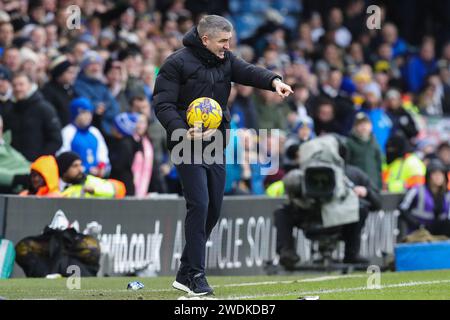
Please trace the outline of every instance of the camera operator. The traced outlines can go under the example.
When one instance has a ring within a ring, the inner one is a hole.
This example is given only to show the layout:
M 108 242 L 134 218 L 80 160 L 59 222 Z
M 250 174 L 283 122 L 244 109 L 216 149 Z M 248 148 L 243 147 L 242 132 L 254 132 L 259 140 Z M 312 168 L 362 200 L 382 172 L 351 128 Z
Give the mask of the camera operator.
M 350 186 L 358 197 L 359 201 L 359 221 L 347 224 L 337 227 L 340 234 L 341 238 L 345 243 L 345 254 L 343 262 L 350 264 L 368 264 L 368 261 L 359 256 L 361 232 L 369 212 L 373 210 L 379 210 L 381 207 L 381 198 L 378 190 L 373 184 L 365 173 L 355 166 L 345 164 L 344 171 L 351 184 Z M 301 207 L 295 199 L 290 198 L 289 203 L 284 205 L 274 213 L 277 230 L 277 252 L 280 256 L 280 264 L 284 266 L 287 270 L 295 269 L 295 265 L 300 259 L 296 253 L 294 247 L 293 227 L 296 226 L 300 228 L 304 227 L 308 228 L 307 218 L 317 214 L 318 207 Z M 345 162 L 347 156 L 347 150 L 345 142 L 342 138 L 337 138 L 339 145 L 339 154 Z M 334 231 L 329 228 L 324 228 L 321 232 Z

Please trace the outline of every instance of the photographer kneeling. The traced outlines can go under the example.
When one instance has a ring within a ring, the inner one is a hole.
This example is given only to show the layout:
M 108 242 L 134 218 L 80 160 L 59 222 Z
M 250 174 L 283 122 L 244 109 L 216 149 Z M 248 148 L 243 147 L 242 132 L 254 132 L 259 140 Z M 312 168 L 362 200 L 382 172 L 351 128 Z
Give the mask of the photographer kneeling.
M 287 269 L 295 269 L 295 265 L 300 259 L 296 253 L 294 245 L 293 228 L 295 226 L 304 230 L 305 234 L 319 226 L 319 231 L 325 238 L 330 233 L 339 233 L 341 238 L 345 243 L 345 252 L 344 263 L 355 264 L 365 264 L 369 262 L 359 256 L 361 232 L 369 211 L 381 209 L 381 198 L 379 192 L 365 173 L 356 167 L 345 164 L 346 154 L 347 152 L 344 139 L 333 134 L 315 139 L 301 146 L 299 150 L 300 154 L 300 168 L 289 172 L 283 180 L 286 192 L 290 202 L 274 212 L 277 231 L 277 252 L 280 256 L 280 264 Z

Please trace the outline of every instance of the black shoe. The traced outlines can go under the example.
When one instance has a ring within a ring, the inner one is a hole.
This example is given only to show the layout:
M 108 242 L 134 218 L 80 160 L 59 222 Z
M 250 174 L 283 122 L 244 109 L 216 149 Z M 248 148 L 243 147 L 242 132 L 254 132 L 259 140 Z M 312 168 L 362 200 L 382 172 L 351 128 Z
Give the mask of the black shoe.
M 190 279 L 190 295 L 198 296 L 209 295 L 213 294 L 213 290 L 209 285 L 207 281 L 206 277 L 203 273 L 199 273 L 195 275 Z
M 300 258 L 293 249 L 286 249 L 285 250 L 281 250 L 280 255 L 280 264 L 289 270 L 294 269 L 295 265 L 300 261 Z
M 358 255 L 356 256 L 344 257 L 343 263 L 346 264 L 354 264 L 365 265 L 369 265 L 370 263 L 370 261 Z
M 191 293 L 190 286 L 190 282 L 189 275 L 187 274 L 183 274 L 179 272 L 178 272 L 176 276 L 176 280 L 173 282 L 172 287 L 181 291 L 185 292 L 189 294 Z

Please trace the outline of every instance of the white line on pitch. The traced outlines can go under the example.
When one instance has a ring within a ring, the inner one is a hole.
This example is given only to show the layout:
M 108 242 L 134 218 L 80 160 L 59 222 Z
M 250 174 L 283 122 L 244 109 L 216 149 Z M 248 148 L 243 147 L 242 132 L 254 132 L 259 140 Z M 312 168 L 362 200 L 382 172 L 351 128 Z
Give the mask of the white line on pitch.
M 411 282 L 403 283 L 381 286 L 377 288 L 370 289 L 366 287 L 359 287 L 349 288 L 335 289 L 321 290 L 302 292 L 293 292 L 281 294 L 265 294 L 259 295 L 237 296 L 230 296 L 225 299 L 235 300 L 240 299 L 251 299 L 264 298 L 275 297 L 290 296 L 295 295 L 302 296 L 322 294 L 339 293 L 345 292 L 362 291 L 380 290 L 393 288 L 406 287 L 410 287 L 435 284 L 450 283 L 450 280 L 437 280 L 435 281 Z
M 272 281 L 243 283 L 229 284 L 214 286 L 212 286 L 216 288 L 223 287 L 233 287 L 252 286 L 265 285 L 288 284 L 298 283 L 311 282 L 316 282 L 336 280 L 343 279 L 368 277 L 365 275 L 348 275 L 344 276 L 340 275 L 342 276 L 325 276 L 313 278 L 309 278 L 296 280 Z
M 324 276 L 311 278 L 299 279 L 288 280 L 272 281 L 256 282 L 240 283 L 236 283 L 211 286 L 215 289 L 218 288 L 241 287 L 249 286 L 268 285 L 289 284 L 311 282 L 317 282 L 337 280 L 343 279 L 354 278 L 359 278 L 368 277 L 365 275 L 341 275 L 337 276 Z M 145 292 L 172 292 L 176 289 L 148 289 L 150 290 L 145 290 Z M 118 290 L 110 290 L 116 292 Z M 123 291 L 128 291 L 126 290 L 120 290 Z M 92 290 L 95 291 L 97 290 Z

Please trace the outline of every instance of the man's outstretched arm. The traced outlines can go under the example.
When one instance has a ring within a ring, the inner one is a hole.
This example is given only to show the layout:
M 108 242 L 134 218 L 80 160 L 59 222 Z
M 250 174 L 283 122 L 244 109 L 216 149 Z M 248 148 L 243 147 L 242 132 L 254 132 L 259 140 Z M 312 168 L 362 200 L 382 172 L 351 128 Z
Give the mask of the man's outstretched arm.
M 277 92 L 281 97 L 286 97 L 293 92 L 290 86 L 282 82 L 282 77 L 279 75 L 269 70 L 246 62 L 242 59 L 237 57 L 232 53 L 230 53 L 232 70 L 231 81 L 244 85 L 251 86 L 258 88 Z

